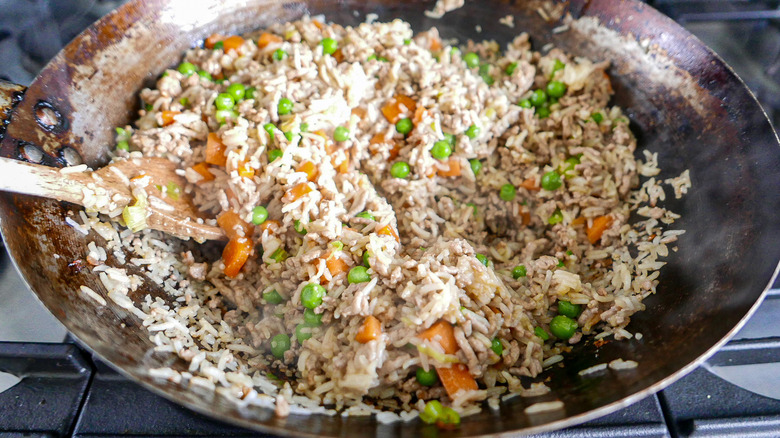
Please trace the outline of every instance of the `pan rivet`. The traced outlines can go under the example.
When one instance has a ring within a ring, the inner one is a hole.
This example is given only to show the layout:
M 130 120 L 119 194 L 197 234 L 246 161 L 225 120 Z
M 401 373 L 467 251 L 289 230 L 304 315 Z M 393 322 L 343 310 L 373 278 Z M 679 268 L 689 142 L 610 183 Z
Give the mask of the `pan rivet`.
M 19 146 L 19 158 L 26 161 L 33 163 L 40 163 L 43 158 L 43 151 L 36 146 L 28 143 L 26 143 Z
M 61 149 L 59 153 L 60 157 L 65 163 L 66 165 L 71 166 L 79 165 L 83 163 L 83 160 L 79 153 L 74 149 L 66 146 Z
M 63 124 L 63 119 L 61 113 L 49 103 L 45 101 L 40 101 L 34 105 L 34 115 L 37 122 L 44 130 L 51 131 L 61 129 Z

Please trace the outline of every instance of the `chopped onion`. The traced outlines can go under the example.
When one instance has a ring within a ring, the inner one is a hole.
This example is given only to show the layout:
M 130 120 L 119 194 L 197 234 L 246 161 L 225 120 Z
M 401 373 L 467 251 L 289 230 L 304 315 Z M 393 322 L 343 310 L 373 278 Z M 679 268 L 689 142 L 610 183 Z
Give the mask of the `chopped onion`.
M 146 228 L 147 204 L 146 196 L 138 196 L 136 201 L 132 206 L 128 205 L 123 209 L 122 216 L 125 223 L 133 232 L 137 232 Z

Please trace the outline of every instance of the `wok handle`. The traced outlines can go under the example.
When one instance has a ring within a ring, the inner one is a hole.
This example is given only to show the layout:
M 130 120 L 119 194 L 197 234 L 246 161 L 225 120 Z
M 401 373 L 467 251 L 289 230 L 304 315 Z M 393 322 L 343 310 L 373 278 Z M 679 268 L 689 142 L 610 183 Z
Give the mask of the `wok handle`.
M 25 86 L 20 85 L 5 81 L 0 80 L 0 142 L 4 137 L 6 128 L 12 116 L 13 109 L 21 100 L 26 90 Z

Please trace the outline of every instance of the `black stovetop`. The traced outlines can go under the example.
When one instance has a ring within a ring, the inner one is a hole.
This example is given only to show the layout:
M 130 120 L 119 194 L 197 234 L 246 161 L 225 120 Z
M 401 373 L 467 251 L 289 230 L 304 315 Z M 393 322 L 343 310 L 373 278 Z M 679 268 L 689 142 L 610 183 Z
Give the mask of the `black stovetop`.
M 216 436 L 257 436 L 256 433 L 211 420 L 168 401 L 127 380 L 67 338 L 64 343 L 0 342 L 0 370 L 22 377 L 21 382 L 0 394 L 0 436 Z M 718 376 L 738 376 L 733 381 L 749 381 L 754 371 L 764 366 L 775 367 L 764 381 L 741 383 L 758 392 L 780 394 L 780 326 L 776 322 L 780 314 L 780 290 L 774 289 L 756 314 L 738 336 L 704 365 L 664 390 L 617 412 L 579 426 L 542 435 L 548 437 L 709 437 L 780 436 L 780 401 L 744 389 Z M 654 6 L 678 21 L 716 50 L 740 75 L 755 93 L 777 126 L 780 114 L 780 0 L 647 0 Z M 0 0 L 0 77 L 27 85 L 52 55 L 82 29 L 124 1 L 90 0 Z

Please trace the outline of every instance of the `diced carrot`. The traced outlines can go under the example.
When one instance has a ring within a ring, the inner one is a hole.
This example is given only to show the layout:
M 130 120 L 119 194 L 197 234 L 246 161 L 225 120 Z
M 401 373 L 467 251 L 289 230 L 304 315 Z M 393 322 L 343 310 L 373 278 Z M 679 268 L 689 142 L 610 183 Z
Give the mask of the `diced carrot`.
M 338 63 L 343 62 L 345 58 L 341 48 L 340 48 L 336 50 L 332 55 L 334 58 Z
M 370 144 L 381 144 L 386 142 L 384 133 L 378 133 L 373 136 L 370 141 Z
M 448 395 L 451 399 L 455 399 L 455 396 L 458 392 L 463 391 L 477 390 L 478 386 L 476 381 L 464 364 L 457 363 L 448 368 L 442 367 L 436 367 L 437 374 L 443 385 Z
M 440 39 L 438 38 L 431 38 L 430 43 L 430 50 L 434 52 L 439 52 L 442 48 L 442 44 Z
M 336 158 L 331 159 L 331 163 L 333 164 L 334 168 L 338 173 L 342 174 L 346 173 L 349 169 L 349 152 L 345 150 L 345 156 L 346 158 L 339 163 L 336 163 Z
M 161 115 L 162 121 L 162 125 L 165 126 L 171 125 L 176 120 L 173 118 L 181 113 L 178 111 L 162 111 Z
M 392 161 L 399 156 L 401 148 L 399 142 L 393 142 L 393 144 L 389 152 L 388 161 Z
M 209 167 L 208 163 L 204 162 L 200 162 L 192 166 L 192 169 L 199 173 L 204 179 L 200 181 L 210 181 L 214 179 L 214 175 L 209 171 Z
M 272 43 L 280 43 L 284 41 L 280 36 L 276 35 L 266 32 L 265 32 L 260 35 L 257 42 L 257 46 L 261 49 Z
M 351 114 L 356 116 L 361 119 L 365 118 L 367 114 L 365 109 L 360 107 L 356 107 L 351 110 Z
M 538 186 L 533 178 L 528 178 L 521 183 L 521 187 L 525 188 L 530 191 L 539 191 L 540 187 Z
M 326 265 L 332 277 L 334 277 L 339 274 L 345 272 L 349 271 L 349 266 L 342 258 L 335 256 L 337 255 L 330 254 L 326 260 Z
M 422 122 L 422 120 L 425 116 L 427 111 L 424 107 L 419 107 L 415 110 L 413 118 L 413 123 L 416 125 Z
M 596 244 L 600 240 L 602 236 L 604 231 L 609 228 L 612 223 L 612 218 L 606 215 L 604 216 L 600 216 L 594 219 L 592 226 L 587 228 L 587 237 L 591 244 Z
M 250 165 L 246 162 L 241 162 L 237 169 L 239 176 L 247 178 L 253 178 L 255 174 L 255 170 L 248 166 Z
M 225 189 L 225 193 L 227 198 L 230 205 L 236 204 L 238 202 L 238 198 L 231 188 L 230 189 L 229 187 Z
M 419 338 L 438 343 L 446 354 L 455 354 L 459 348 L 454 335 L 454 330 L 451 324 L 444 320 L 439 320 L 430 327 L 418 335 Z
M 402 114 L 414 114 L 416 110 L 416 102 L 408 96 L 398 94 L 391 99 L 381 110 L 383 114 L 389 122 L 394 124 L 400 119 Z
M 223 39 L 223 48 L 225 53 L 227 53 L 231 50 L 237 51 L 246 42 L 242 37 L 235 35 Z
M 227 210 L 217 218 L 217 223 L 220 227 L 230 239 L 235 239 L 241 237 L 237 229 L 243 229 L 243 236 L 250 237 L 253 231 L 253 227 L 242 219 L 238 214 L 231 210 Z
M 262 233 L 266 231 L 270 233 L 275 233 L 278 228 L 281 227 L 281 222 L 277 220 L 266 220 L 258 226 L 259 231 Z
M 530 224 L 531 220 L 531 214 L 527 212 L 521 212 L 522 222 L 523 225 L 526 226 Z
M 396 241 L 400 243 L 400 239 L 397 233 L 391 225 L 387 225 L 383 227 L 376 231 L 377 234 L 382 235 L 387 235 L 392 236 L 394 237 Z
M 366 343 L 370 341 L 375 340 L 380 336 L 381 332 L 381 324 L 379 320 L 373 316 L 369 314 L 366 318 L 363 323 L 355 338 L 358 342 L 362 343 Z
M 291 202 L 295 201 L 299 199 L 303 196 L 312 191 L 311 187 L 306 183 L 300 183 L 295 186 L 287 191 L 283 198 L 283 202 Z
M 223 271 L 227 277 L 235 277 L 248 259 L 253 247 L 251 239 L 247 238 L 231 238 L 230 240 L 223 250 L 222 259 L 225 266 Z
M 308 181 L 315 181 L 319 173 L 318 169 L 314 163 L 309 161 L 305 161 L 298 166 L 297 171 L 305 173 L 307 176 Z
M 204 47 L 208 49 L 213 49 L 215 45 L 223 39 L 223 36 L 215 33 L 211 35 L 204 40 Z
M 227 158 L 225 154 L 226 148 L 217 134 L 212 132 L 208 134 L 206 148 L 205 152 L 206 154 L 205 162 L 211 164 L 225 167 Z
M 324 24 L 318 20 L 312 20 L 312 22 L 315 26 L 316 27 L 321 30 L 324 29 Z
M 584 216 L 580 216 L 576 218 L 571 222 L 572 227 L 573 226 L 577 226 L 582 225 L 586 223 L 586 219 Z
M 446 177 L 456 177 L 461 175 L 461 170 L 460 161 L 455 158 L 451 158 L 448 162 L 448 169 L 444 170 L 438 169 L 437 172 L 439 176 Z

